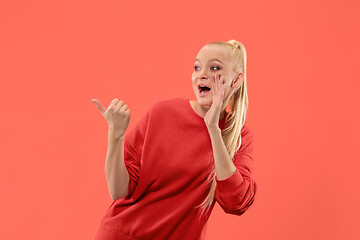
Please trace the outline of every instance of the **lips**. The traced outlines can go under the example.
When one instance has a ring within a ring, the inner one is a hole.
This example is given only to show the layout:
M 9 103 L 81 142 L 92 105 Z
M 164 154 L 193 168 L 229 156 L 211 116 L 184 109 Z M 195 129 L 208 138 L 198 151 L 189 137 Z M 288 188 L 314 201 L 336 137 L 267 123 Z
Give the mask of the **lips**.
M 211 89 L 210 85 L 204 84 L 198 84 L 198 88 L 200 88 L 200 86 L 204 86 L 210 88 Z
M 206 84 L 198 84 L 198 93 L 200 97 L 203 97 L 207 95 L 211 92 L 211 88 Z
M 211 91 L 211 87 L 206 84 L 198 84 L 198 89 L 199 93 L 206 92 L 210 92 Z

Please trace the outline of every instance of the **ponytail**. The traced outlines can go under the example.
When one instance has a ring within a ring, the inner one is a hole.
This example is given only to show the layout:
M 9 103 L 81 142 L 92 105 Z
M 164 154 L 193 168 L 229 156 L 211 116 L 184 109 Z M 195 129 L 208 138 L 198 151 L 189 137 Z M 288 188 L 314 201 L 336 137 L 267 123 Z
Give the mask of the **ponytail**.
M 237 73 L 242 72 L 244 76 L 244 80 L 241 86 L 237 89 L 235 91 L 229 100 L 228 106 L 230 107 L 230 114 L 227 114 L 225 120 L 225 127 L 221 132 L 223 140 L 233 162 L 235 154 L 241 147 L 241 132 L 242 128 L 245 123 L 246 115 L 248 107 L 247 81 L 246 74 L 246 68 L 247 56 L 245 48 L 243 44 L 235 40 L 230 40 L 226 42 L 213 42 L 206 45 L 213 45 L 225 47 L 230 49 L 231 61 L 234 67 L 232 72 Z M 216 182 L 216 178 L 215 166 L 213 166 L 212 170 L 208 177 L 209 184 L 211 184 L 209 193 L 204 201 L 195 208 L 202 207 L 201 216 L 206 209 L 207 213 L 214 200 L 215 192 L 217 183 Z

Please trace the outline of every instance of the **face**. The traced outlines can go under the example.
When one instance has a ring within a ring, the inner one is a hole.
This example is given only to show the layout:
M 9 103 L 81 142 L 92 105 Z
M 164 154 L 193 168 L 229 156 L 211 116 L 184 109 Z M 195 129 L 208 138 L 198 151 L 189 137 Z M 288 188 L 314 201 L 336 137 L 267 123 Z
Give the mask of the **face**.
M 211 106 L 212 102 L 213 95 L 213 91 L 211 89 L 209 92 L 201 93 L 199 87 L 200 83 L 211 88 L 211 81 L 213 81 L 213 74 L 218 73 L 219 75 L 224 77 L 225 88 L 224 97 L 224 103 L 222 108 L 222 112 L 224 111 L 232 95 L 237 88 L 241 86 L 243 79 L 243 75 L 241 72 L 237 74 L 233 72 L 233 65 L 230 59 L 230 54 L 229 49 L 219 46 L 214 46 L 208 45 L 201 48 L 196 57 L 194 66 L 194 70 L 192 76 L 192 85 L 197 101 L 196 109 L 200 115 L 204 115 Z

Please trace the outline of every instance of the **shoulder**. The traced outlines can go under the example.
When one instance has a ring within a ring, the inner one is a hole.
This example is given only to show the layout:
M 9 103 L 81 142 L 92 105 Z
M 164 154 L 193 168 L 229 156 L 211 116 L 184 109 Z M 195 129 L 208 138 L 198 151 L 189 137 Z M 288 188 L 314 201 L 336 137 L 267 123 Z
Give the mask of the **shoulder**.
M 241 132 L 241 136 L 249 139 L 253 139 L 254 137 L 254 135 L 252 129 L 245 123 L 242 128 Z
M 239 151 L 243 151 L 244 149 L 247 151 L 253 151 L 254 149 L 254 135 L 252 129 L 246 124 L 244 124 L 241 131 L 241 146 L 239 150 Z
M 175 105 L 183 103 L 185 100 L 185 99 L 178 97 L 173 98 L 160 100 L 156 102 L 152 105 L 152 108 L 155 109 L 167 107 L 173 107 Z
M 134 134 L 145 135 L 148 129 L 150 128 L 162 126 L 171 118 L 171 120 L 176 119 L 179 117 L 176 113 L 175 115 L 174 112 L 177 108 L 173 106 L 178 106 L 182 104 L 186 100 L 182 98 L 170 98 L 172 99 L 160 100 L 152 104 L 139 119 L 135 124 L 135 126 L 130 128 L 128 135 Z
M 152 123 L 156 122 L 157 123 L 162 120 L 170 117 L 174 117 L 175 116 L 174 111 L 175 111 L 182 108 L 176 107 L 179 106 L 183 106 L 183 105 L 186 100 L 186 99 L 181 98 L 177 97 L 178 98 L 173 98 L 162 100 L 160 100 L 152 104 L 148 108 L 139 120 L 138 125 L 148 125 L 151 121 Z
M 170 113 L 170 112 L 175 110 L 182 109 L 181 107 L 182 107 L 186 100 L 186 99 L 178 97 L 168 99 L 160 100 L 151 105 L 150 110 L 152 112 L 155 114 L 160 113 L 162 114 L 166 112 L 166 113 Z

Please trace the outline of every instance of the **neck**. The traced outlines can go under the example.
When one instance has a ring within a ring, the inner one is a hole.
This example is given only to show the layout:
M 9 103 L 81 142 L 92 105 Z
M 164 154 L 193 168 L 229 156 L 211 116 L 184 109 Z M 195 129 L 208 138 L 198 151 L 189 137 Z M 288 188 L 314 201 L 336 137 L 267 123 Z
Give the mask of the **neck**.
M 204 118 L 204 117 L 206 113 L 203 108 L 199 105 L 197 101 L 195 101 L 195 104 L 194 109 L 196 113 L 197 111 L 198 115 L 199 115 Z M 226 109 L 222 110 L 220 114 L 219 119 L 221 119 L 225 117 L 225 110 Z

